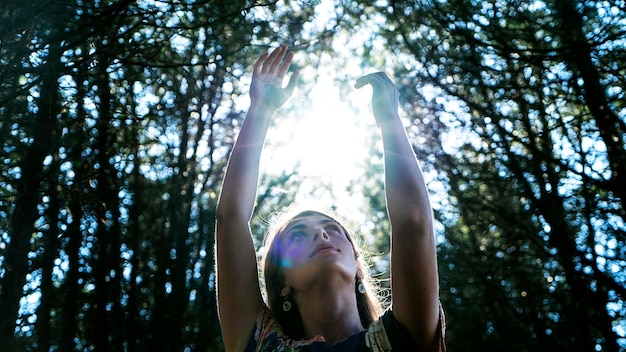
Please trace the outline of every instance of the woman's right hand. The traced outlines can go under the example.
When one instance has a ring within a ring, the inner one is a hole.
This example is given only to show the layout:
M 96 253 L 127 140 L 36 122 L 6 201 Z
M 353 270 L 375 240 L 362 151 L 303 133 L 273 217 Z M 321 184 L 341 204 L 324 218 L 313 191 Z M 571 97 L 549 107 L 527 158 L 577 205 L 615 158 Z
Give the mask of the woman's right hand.
M 285 88 L 282 87 L 284 78 L 294 56 L 293 52 L 287 53 L 287 45 L 282 45 L 271 52 L 262 54 L 257 60 L 254 65 L 250 94 L 252 106 L 254 106 L 274 111 L 281 107 L 291 96 L 295 88 L 298 76 L 298 71 L 293 72 L 288 84 Z

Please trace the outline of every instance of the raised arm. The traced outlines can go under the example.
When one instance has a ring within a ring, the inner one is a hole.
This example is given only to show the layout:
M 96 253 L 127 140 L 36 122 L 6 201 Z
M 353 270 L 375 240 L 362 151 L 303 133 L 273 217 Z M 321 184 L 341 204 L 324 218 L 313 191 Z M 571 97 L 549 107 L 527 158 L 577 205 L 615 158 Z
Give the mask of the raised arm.
M 433 224 L 433 216 L 428 194 L 421 170 L 398 114 L 398 102 L 399 94 L 393 83 L 385 73 L 379 72 L 360 77 L 355 85 L 357 89 L 369 83 L 373 89 L 372 105 L 374 116 L 381 131 L 384 150 L 385 184 L 387 207 L 392 229 L 391 252 L 391 268 L 392 304 L 394 315 L 411 333 L 422 346 L 422 351 L 432 351 L 437 345 L 439 316 L 438 275 Z
M 258 281 L 256 255 L 251 235 L 249 223 L 254 207 L 258 183 L 260 156 L 265 138 L 274 112 L 292 95 L 297 78 L 297 72 L 293 74 L 286 88 L 282 88 L 282 82 L 293 57 L 293 53 L 287 54 L 287 46 L 281 46 L 269 54 L 265 53 L 255 62 L 250 90 L 251 104 L 230 156 L 222 186 L 217 208 L 216 241 L 216 255 L 218 310 L 226 351 L 242 351 L 245 347 L 260 308 L 263 303 Z

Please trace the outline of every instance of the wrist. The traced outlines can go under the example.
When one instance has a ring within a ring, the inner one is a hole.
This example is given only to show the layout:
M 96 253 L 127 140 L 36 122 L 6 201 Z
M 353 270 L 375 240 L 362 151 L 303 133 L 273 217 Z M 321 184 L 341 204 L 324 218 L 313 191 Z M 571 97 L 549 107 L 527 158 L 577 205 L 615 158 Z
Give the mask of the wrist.
M 258 131 L 267 131 L 271 123 L 275 110 L 270 108 L 266 104 L 256 103 L 258 104 L 252 103 L 247 111 L 244 123 L 255 126 L 254 129 Z
M 273 115 L 277 109 L 263 102 L 257 101 L 252 101 L 249 110 L 254 111 L 257 113 L 262 114 L 266 114 Z
M 374 117 L 377 123 L 380 127 L 394 126 L 399 124 L 403 126 L 402 121 L 398 113 L 396 112 L 376 112 L 378 113 L 374 113 Z

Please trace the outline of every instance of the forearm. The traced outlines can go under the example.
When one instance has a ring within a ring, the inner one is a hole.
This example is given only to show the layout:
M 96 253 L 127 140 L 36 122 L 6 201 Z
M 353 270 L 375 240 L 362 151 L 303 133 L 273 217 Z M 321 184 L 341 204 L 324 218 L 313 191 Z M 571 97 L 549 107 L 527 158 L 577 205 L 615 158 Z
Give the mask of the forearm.
M 414 225 L 419 224 L 427 230 L 432 224 L 432 211 L 427 190 L 421 169 L 416 158 L 399 116 L 385 120 L 379 123 L 381 129 L 384 151 L 385 175 L 385 190 L 390 221 L 398 226 L 409 222 Z
M 394 315 L 410 332 L 414 338 L 422 344 L 423 350 L 428 350 L 437 335 L 437 328 L 439 319 L 437 261 L 433 227 L 433 216 L 425 181 L 412 147 L 398 113 L 399 107 L 399 92 L 388 76 L 383 71 L 360 77 L 355 84 L 356 89 L 370 83 L 373 88 L 372 104 L 374 116 L 381 130 L 384 150 L 385 188 L 388 212 L 391 224 L 391 270 L 392 302 Z
M 258 181 L 260 157 L 271 113 L 251 107 L 245 119 L 229 159 L 217 208 L 216 244 L 217 290 L 219 314 L 226 346 L 232 347 L 237 350 L 245 340 L 253 324 L 262 301 L 258 281 L 255 249 L 250 231 L 249 223 L 254 206 Z
M 258 184 L 260 161 L 260 157 L 273 112 L 259 105 L 252 105 L 247 114 L 230 156 L 223 182 L 217 210 L 218 216 L 243 217 L 248 221 L 253 211 Z
M 380 127 L 383 139 L 385 168 L 385 186 L 388 211 L 392 227 L 391 250 L 392 301 L 396 318 L 406 326 L 414 337 L 420 342 L 426 351 L 435 339 L 439 319 L 438 292 L 438 277 L 432 211 L 426 185 L 418 162 L 400 119 L 394 118 L 386 120 Z
M 294 75 L 285 89 L 280 86 L 294 54 L 286 54 L 287 46 L 282 46 L 269 53 L 263 53 L 254 64 L 250 89 L 251 105 L 242 126 L 230 156 L 224 177 L 217 207 L 216 238 L 216 261 L 218 308 L 224 343 L 228 350 L 243 350 L 246 344 L 258 313 L 263 303 L 259 283 L 255 248 L 250 230 L 250 221 L 254 208 L 258 184 L 261 154 L 265 138 L 274 112 L 283 105 L 290 96 L 295 86 Z

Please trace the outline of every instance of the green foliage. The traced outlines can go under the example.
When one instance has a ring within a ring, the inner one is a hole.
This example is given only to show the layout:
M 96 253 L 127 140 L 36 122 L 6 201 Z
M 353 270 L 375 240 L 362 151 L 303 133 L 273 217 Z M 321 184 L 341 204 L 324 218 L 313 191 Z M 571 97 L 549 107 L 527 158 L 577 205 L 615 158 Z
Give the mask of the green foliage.
M 7 350 L 222 350 L 216 311 L 213 259 L 214 211 L 222 172 L 245 108 L 240 102 L 251 63 L 268 45 L 285 41 L 314 49 L 325 43 L 306 44 L 316 34 L 301 32 L 313 14 L 315 2 L 191 1 L 177 2 L 123 1 L 31 2 L 3 4 L 0 53 L 1 68 L 0 123 L 3 157 L 0 182 L 0 250 L 1 304 L 0 339 Z
M 624 188 L 623 184 L 625 147 L 623 76 L 624 8 L 607 2 L 435 1 L 364 2 L 357 15 L 380 13 L 385 20 L 370 18 L 381 28 L 387 50 L 397 53 L 391 62 L 412 124 L 408 130 L 416 136 L 415 148 L 426 169 L 438 173 L 434 184 L 444 184 L 447 201 L 434 205 L 445 237 L 440 247 L 442 299 L 448 313 L 448 344 L 451 350 L 505 349 L 514 351 L 572 349 L 616 351 L 624 347 L 624 277 L 621 272 L 626 260 L 623 252 L 615 249 L 624 247 Z M 373 60 L 386 53 L 371 52 Z
M 624 213 L 626 161 L 625 118 L 624 5 L 617 2 L 581 1 L 373 1 L 343 2 L 324 23 L 315 22 L 320 1 L 116 1 L 10 1 L 0 7 L 0 138 L 2 145 L 0 180 L 0 338 L 6 350 L 222 350 L 216 311 L 213 259 L 214 207 L 225 162 L 243 117 L 249 68 L 255 57 L 275 43 L 285 43 L 299 51 L 300 64 L 318 68 L 322 51 L 338 59 L 347 53 L 329 51 L 336 35 L 363 39 L 349 55 L 364 58 L 362 66 L 393 71 L 415 151 L 430 182 L 438 225 L 441 297 L 448 318 L 448 347 L 454 351 L 504 349 L 508 351 L 589 350 L 617 351 L 624 348 L 626 278 L 621 272 L 626 265 Z M 353 182 L 351 191 L 365 194 L 367 220 L 354 228 L 365 235 L 365 247 L 374 254 L 372 272 L 384 280 L 388 271 L 386 256 L 389 230 L 384 209 L 381 160 L 374 154 L 362 178 Z M 253 229 L 258 246 L 273 212 L 292 202 L 300 183 L 296 169 L 262 180 Z M 302 82 L 303 92 L 313 83 Z

